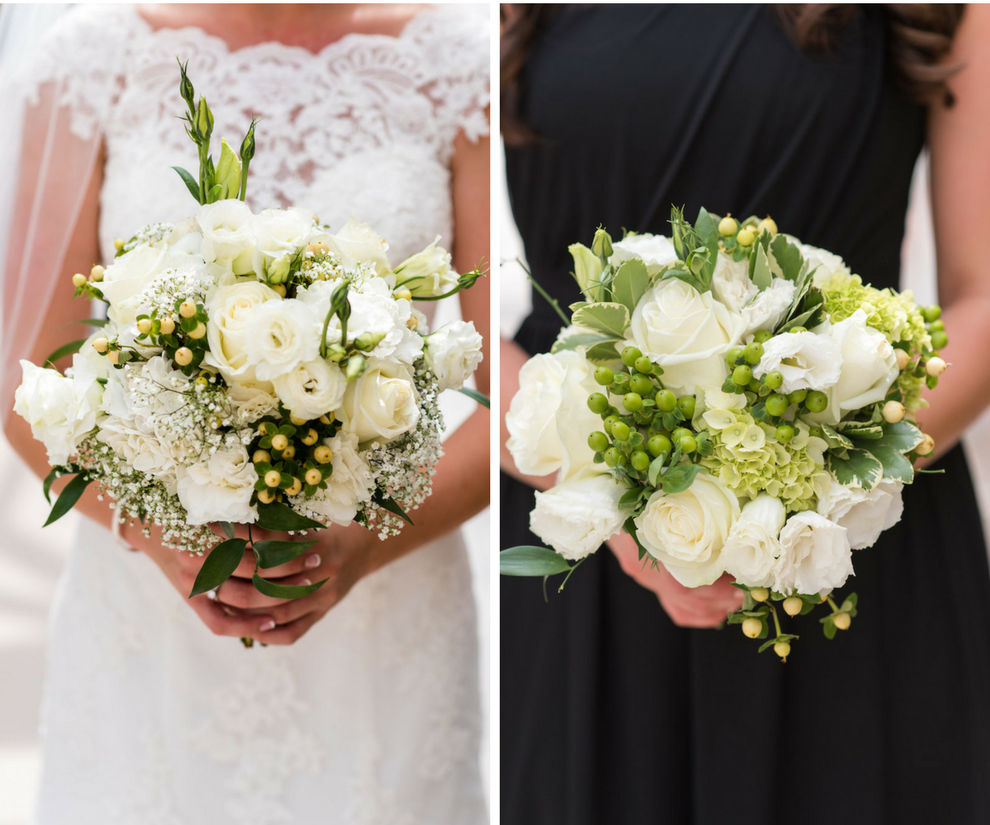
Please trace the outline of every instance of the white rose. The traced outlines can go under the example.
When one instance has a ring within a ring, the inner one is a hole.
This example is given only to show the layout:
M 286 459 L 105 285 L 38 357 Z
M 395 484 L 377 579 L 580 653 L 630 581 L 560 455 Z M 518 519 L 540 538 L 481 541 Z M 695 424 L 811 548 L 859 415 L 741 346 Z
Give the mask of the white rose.
M 482 361 L 482 337 L 475 329 L 472 322 L 454 321 L 440 328 L 428 337 L 425 357 L 427 364 L 437 379 L 440 390 L 461 388 Z
M 312 498 L 296 498 L 295 508 L 342 526 L 347 526 L 354 520 L 361 505 L 369 501 L 374 491 L 374 482 L 370 468 L 359 452 L 357 437 L 351 433 L 340 431 L 331 439 L 325 439 L 323 443 L 333 451 L 332 463 L 333 471 L 327 482 L 327 489 L 318 491 Z
M 256 310 L 267 301 L 281 301 L 279 294 L 266 285 L 255 281 L 249 281 L 219 287 L 207 306 L 209 318 L 207 326 L 207 338 L 210 350 L 204 358 L 205 363 L 218 369 L 228 383 L 257 381 L 248 359 L 246 336 L 247 326 Z
M 419 418 L 418 395 L 414 386 L 412 373 L 403 365 L 377 359 L 371 359 L 365 372 L 356 380 L 348 383 L 342 407 L 338 416 L 343 422 L 343 429 L 356 435 L 360 443 L 372 442 L 385 443 L 391 441 L 415 427 Z
M 642 259 L 646 265 L 648 273 L 652 275 L 660 271 L 663 267 L 677 259 L 676 251 L 670 239 L 664 236 L 648 234 L 629 234 L 620 241 L 613 243 L 613 252 L 608 261 L 616 268 L 626 261 L 633 259 Z
M 536 493 L 535 507 L 530 516 L 530 529 L 566 559 L 576 561 L 589 555 L 610 538 L 621 531 L 626 515 L 617 507 L 624 489 L 608 475 L 587 473 L 568 480 L 546 491 Z
M 266 302 L 257 307 L 245 325 L 245 348 L 248 363 L 254 367 L 257 378 L 263 381 L 270 381 L 294 369 L 301 363 L 316 360 L 320 350 L 321 321 L 307 304 L 293 300 Z
M 239 445 L 218 450 L 204 461 L 180 470 L 176 493 L 187 514 L 187 522 L 193 526 L 219 521 L 238 523 L 254 523 L 257 518 L 257 508 L 250 503 L 258 476 L 245 447 Z
M 593 454 L 587 444 L 588 435 L 601 427 L 601 419 L 587 408 L 587 396 L 601 388 L 594 382 L 591 367 L 581 351 L 566 350 L 553 354 L 538 354 L 525 363 L 519 374 L 519 390 L 513 398 L 505 420 L 510 436 L 506 445 L 520 471 L 527 474 L 541 476 L 563 469 L 564 476 L 592 462 Z
M 384 276 L 392 269 L 387 256 L 388 244 L 369 226 L 351 217 L 342 229 L 330 236 L 329 246 L 341 258 L 344 265 L 352 268 L 363 262 L 372 262 L 378 274 Z
M 826 410 L 832 422 L 837 423 L 845 412 L 859 409 L 875 402 L 883 400 L 899 373 L 895 351 L 883 334 L 867 325 L 865 311 L 857 310 L 849 318 L 831 325 L 829 334 L 841 354 L 841 370 L 839 378 L 829 391 L 829 403 Z
M 819 500 L 817 512 L 846 529 L 851 548 L 857 550 L 869 548 L 876 542 L 881 533 L 899 522 L 903 512 L 902 482 L 887 479 L 880 481 L 870 492 L 858 487 L 848 487 L 840 484 L 833 479 L 830 488 Z
M 842 586 L 853 572 L 851 549 L 846 529 L 812 511 L 806 511 L 791 516 L 781 531 L 779 537 L 781 554 L 774 572 L 773 590 L 788 594 L 794 591 L 805 595 L 815 594 Z
M 395 269 L 397 287 L 401 286 L 409 289 L 414 298 L 434 297 L 445 294 L 458 284 L 458 274 L 451 267 L 451 254 L 437 245 L 440 235 L 425 249 L 407 259 Z
M 316 232 L 312 213 L 307 210 L 295 207 L 284 209 L 271 209 L 263 211 L 253 218 L 250 224 L 250 230 L 255 239 L 255 247 L 252 260 L 252 267 L 255 274 L 259 279 L 265 279 L 276 261 L 293 257 L 308 243 L 310 236 Z
M 348 296 L 351 312 L 347 326 L 348 340 L 353 341 L 364 333 L 377 334 L 384 336 L 369 354 L 382 359 L 396 359 L 410 366 L 420 357 L 423 349 L 423 337 L 406 325 L 412 314 L 412 306 L 408 300 L 395 298 L 386 282 L 378 278 L 374 278 L 349 291 Z M 339 321 L 334 317 L 331 324 L 339 329 Z
M 335 410 L 342 404 L 348 386 L 346 377 L 338 366 L 319 358 L 298 365 L 288 372 L 280 375 L 273 381 L 276 394 L 288 410 L 296 416 L 310 420 Z
M 773 331 L 781 322 L 793 302 L 795 290 L 793 282 L 779 278 L 774 278 L 770 287 L 759 293 L 741 312 L 746 325 L 745 334 L 748 335 L 759 330 Z
M 151 283 L 162 270 L 165 259 L 165 250 L 143 244 L 113 260 L 115 261 L 105 269 L 103 280 L 100 284 L 100 288 L 109 305 L 108 318 L 122 329 L 132 326 L 135 322 L 142 290 Z
M 711 584 L 717 580 L 725 570 L 722 549 L 733 525 L 740 515 L 740 507 L 736 496 L 719 481 L 705 472 L 700 472 L 687 490 L 674 494 L 668 494 L 658 491 L 651 496 L 644 510 L 635 520 L 639 541 L 648 552 L 662 563 L 678 582 L 688 588 Z
M 750 280 L 748 260 L 734 261 L 731 256 L 723 252 L 719 252 L 711 283 L 711 290 L 715 297 L 733 312 L 738 313 L 759 293 L 757 286 Z
M 767 373 L 777 371 L 784 377 L 779 393 L 786 394 L 799 389 L 827 390 L 839 380 L 842 358 L 839 348 L 829 336 L 807 331 L 795 333 L 785 333 L 772 337 L 764 343 L 764 353 L 759 364 L 753 368 L 753 375 L 758 378 Z
M 245 384 L 235 384 L 228 387 L 227 394 L 233 406 L 233 419 L 238 427 L 244 427 L 266 416 L 271 415 L 277 412 L 279 403 L 278 399 L 262 388 Z
M 725 570 L 739 582 L 751 587 L 769 587 L 773 581 L 773 570 L 781 551 L 777 537 L 786 520 L 785 508 L 779 499 L 761 492 L 755 499 L 744 506 L 739 518 L 733 526 L 722 549 Z
M 73 358 L 73 366 L 64 377 L 53 369 L 42 369 L 25 360 L 20 361 L 24 378 L 15 393 L 14 411 L 20 415 L 30 424 L 34 438 L 45 445 L 50 465 L 65 464 L 85 437 L 95 426 L 102 393 L 95 368 L 77 353 Z
M 679 279 L 671 278 L 658 283 L 642 297 L 633 314 L 630 327 L 631 342 L 664 369 L 663 380 L 666 386 L 679 394 L 693 394 L 697 386 L 721 386 L 728 371 L 723 355 L 740 340 L 743 330 L 742 317 L 732 313 L 709 293 L 702 294 Z
M 202 255 L 206 263 L 215 263 L 237 275 L 244 275 L 252 272 L 252 262 L 255 244 L 255 239 L 252 230 L 253 214 L 247 204 L 235 199 L 227 199 L 201 206 L 196 216 L 196 222 L 202 234 Z

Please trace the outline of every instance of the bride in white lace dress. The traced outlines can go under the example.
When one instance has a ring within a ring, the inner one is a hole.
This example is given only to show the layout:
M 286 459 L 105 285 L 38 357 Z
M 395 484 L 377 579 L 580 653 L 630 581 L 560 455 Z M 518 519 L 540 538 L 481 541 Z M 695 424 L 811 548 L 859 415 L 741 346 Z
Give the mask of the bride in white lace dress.
M 322 591 L 294 604 L 256 596 L 244 581 L 224 584 L 217 601 L 184 598 L 199 564 L 144 538 L 134 525 L 122 537 L 145 552 L 129 554 L 110 533 L 107 503 L 83 500 L 84 523 L 62 580 L 54 614 L 43 715 L 44 763 L 37 821 L 43 825 L 279 825 L 285 824 L 472 825 L 486 820 L 480 773 L 476 622 L 467 557 L 456 525 L 486 505 L 488 497 L 488 419 L 480 410 L 449 439 L 432 496 L 403 536 L 380 544 L 362 529 L 330 530 L 288 579 L 332 577 Z M 247 201 L 254 208 L 302 204 L 336 227 L 353 214 L 387 237 L 393 262 L 419 250 L 440 233 L 462 272 L 488 257 L 488 32 L 486 7 L 102 7 L 84 6 L 67 13 L 44 40 L 24 72 L 29 100 L 19 193 L 5 272 L 7 358 L 15 350 L 38 363 L 69 336 L 64 325 L 79 318 L 80 302 L 68 302 L 67 275 L 114 255 L 114 242 L 150 222 L 182 219 L 195 207 L 171 165 L 195 168 L 195 149 L 181 131 L 176 56 L 189 63 L 190 76 L 217 116 L 215 134 L 239 141 L 254 113 L 262 116 Z M 488 339 L 487 287 L 484 280 L 462 300 L 462 311 Z M 37 472 L 45 463 L 18 416 L 6 421 L 8 438 Z M 82 179 L 79 204 L 66 203 L 67 175 Z M 60 270 L 56 290 L 43 285 L 41 261 Z M 244 634 L 271 643 L 246 652 L 234 637 Z M 64 141 L 70 161 L 51 151 L 51 140 Z M 51 225 L 67 215 L 76 216 L 73 227 Z M 4 381 L 4 408 L 10 407 L 10 375 Z M 34 235 L 22 231 L 30 212 Z

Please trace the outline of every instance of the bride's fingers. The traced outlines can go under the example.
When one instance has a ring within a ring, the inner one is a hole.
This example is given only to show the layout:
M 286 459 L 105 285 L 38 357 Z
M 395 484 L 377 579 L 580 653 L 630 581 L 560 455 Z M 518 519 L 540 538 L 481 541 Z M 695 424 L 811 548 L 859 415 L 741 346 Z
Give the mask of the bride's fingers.
M 238 611 L 228 608 L 203 595 L 189 600 L 190 605 L 210 631 L 216 635 L 238 637 L 253 637 L 263 632 L 263 628 L 273 627 L 275 621 L 272 616 L 265 614 L 243 614 Z
M 323 616 L 325 611 L 319 610 L 314 610 L 291 622 L 278 626 L 271 630 L 259 633 L 254 637 L 258 642 L 268 645 L 291 645 L 297 641 Z
M 232 577 L 219 586 L 216 599 L 226 605 L 244 609 L 266 609 L 278 605 L 284 604 L 286 600 L 267 596 L 258 591 L 251 580 Z M 295 576 L 278 582 L 279 584 L 298 585 L 305 585 L 313 583 L 309 576 Z
M 279 579 L 298 574 L 308 574 L 321 566 L 322 560 L 320 553 L 312 551 L 303 554 L 288 563 L 267 569 L 259 568 L 257 572 L 260 577 L 267 579 Z M 325 566 L 323 570 L 319 571 L 318 580 L 326 577 Z

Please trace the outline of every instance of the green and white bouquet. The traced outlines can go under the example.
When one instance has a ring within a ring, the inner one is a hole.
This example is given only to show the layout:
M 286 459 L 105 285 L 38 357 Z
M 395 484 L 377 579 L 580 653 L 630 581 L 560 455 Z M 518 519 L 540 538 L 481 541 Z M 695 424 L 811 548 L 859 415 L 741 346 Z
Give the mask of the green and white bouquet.
M 413 300 L 441 300 L 473 285 L 481 272 L 457 275 L 448 253 L 435 243 L 395 267 L 389 262 L 386 242 L 370 227 L 353 220 L 334 232 L 302 207 L 254 212 L 244 203 L 249 165 L 254 153 L 254 122 L 236 155 L 224 140 L 216 167 L 208 153 L 214 118 L 203 98 L 197 103 L 183 66 L 181 92 L 188 106 L 187 131 L 199 148 L 200 178 L 177 169 L 200 206 L 194 215 L 181 223 L 150 225 L 126 242 L 118 241 L 115 261 L 73 278 L 77 296 L 105 302 L 108 316 L 87 340 L 67 345 L 49 357 L 48 365 L 73 352 L 73 364 L 66 374 L 25 361 L 14 407 L 45 445 L 53 470 L 45 484 L 45 495 L 56 476 L 74 475 L 54 505 L 49 524 L 69 510 L 93 481 L 113 500 L 119 517 L 160 525 L 167 543 L 183 551 L 211 552 L 190 596 L 216 588 L 233 572 L 246 549 L 253 549 L 260 569 L 289 562 L 314 543 L 235 538 L 234 523 L 291 532 L 359 522 L 384 538 L 395 533 L 430 493 L 444 425 L 436 398 L 445 389 L 461 390 L 487 405 L 487 399 L 462 387 L 481 361 L 481 339 L 471 323 L 454 322 L 432 333 Z M 277 584 L 255 574 L 255 587 L 274 598 L 299 598 L 320 587 Z M 209 525 L 218 521 L 229 538 L 221 543 Z
M 914 479 L 913 459 L 933 453 L 934 442 L 911 421 L 946 365 L 937 352 L 948 343 L 938 307 L 918 308 L 909 292 L 874 289 L 850 271 L 838 256 L 778 232 L 773 219 L 719 217 L 702 209 L 693 227 L 676 208 L 671 216 L 672 237 L 630 233 L 616 243 L 600 228 L 591 246 L 571 245 L 576 278 L 585 300 L 560 313 L 565 326 L 549 354 L 538 354 L 525 364 L 506 421 L 511 437 L 507 445 L 520 471 L 533 475 L 559 474 L 556 486 L 537 494 L 530 529 L 554 549 L 521 546 L 502 551 L 502 574 L 543 576 L 570 572 L 609 538 L 624 530 L 637 541 L 641 559 L 663 566 L 686 587 L 708 585 L 728 573 L 746 593 L 744 606 L 728 619 L 786 659 L 796 635 L 782 630 L 780 610 L 792 617 L 828 603 L 823 632 L 831 638 L 856 615 L 856 594 L 832 598 L 854 572 L 854 552 L 871 547 L 902 515 L 901 489 Z

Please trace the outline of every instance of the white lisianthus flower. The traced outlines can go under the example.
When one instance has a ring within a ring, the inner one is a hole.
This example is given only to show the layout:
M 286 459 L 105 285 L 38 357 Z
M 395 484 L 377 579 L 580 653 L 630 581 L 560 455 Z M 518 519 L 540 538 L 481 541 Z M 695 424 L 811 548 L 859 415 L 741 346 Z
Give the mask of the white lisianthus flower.
M 339 367 L 320 358 L 300 364 L 274 379 L 275 392 L 286 408 L 294 415 L 309 420 L 317 418 L 338 408 L 344 400 L 344 395 L 348 387 L 346 377 Z
M 279 399 L 260 387 L 244 384 L 235 384 L 228 387 L 227 394 L 233 406 L 233 418 L 237 426 L 244 427 L 268 415 L 272 415 L 278 411 Z
M 587 444 L 588 435 L 601 427 L 601 419 L 587 408 L 587 396 L 600 389 L 593 379 L 592 369 L 582 351 L 567 350 L 552 354 L 538 354 L 525 363 L 519 374 L 519 390 L 513 398 L 505 421 L 510 435 L 506 445 L 520 472 L 540 476 L 562 470 L 564 476 L 570 475 L 592 462 L 593 454 Z
M 658 283 L 642 297 L 632 316 L 629 332 L 631 343 L 664 369 L 663 381 L 666 386 L 678 394 L 693 394 L 697 386 L 721 386 L 728 371 L 723 355 L 739 342 L 745 326 L 742 318 L 714 299 L 710 292 L 702 294 L 679 279 L 671 278 Z
M 293 370 L 302 363 L 312 361 L 319 356 L 321 323 L 308 304 L 293 300 L 268 301 L 257 307 L 246 324 L 244 338 L 248 364 L 252 365 L 259 380 L 270 381 Z
M 447 293 L 458 284 L 458 274 L 451 267 L 451 255 L 446 249 L 436 246 L 440 239 L 439 234 L 434 241 L 422 251 L 405 260 L 395 270 L 396 282 L 411 292 L 414 298 L 436 297 Z
M 618 502 L 625 490 L 608 475 L 596 473 L 583 473 L 543 492 L 536 492 L 535 507 L 530 516 L 530 529 L 564 558 L 574 561 L 584 558 L 621 530 L 626 516 L 618 507 Z
M 829 490 L 820 498 L 817 509 L 818 513 L 846 529 L 851 548 L 857 550 L 869 548 L 876 542 L 882 532 L 890 528 L 900 521 L 903 511 L 902 491 L 903 482 L 887 479 L 881 481 L 869 492 L 860 487 L 848 487 L 840 484 L 833 479 Z
M 327 489 L 318 491 L 312 498 L 296 498 L 297 506 L 303 510 L 342 526 L 347 526 L 354 520 L 360 506 L 370 501 L 374 490 L 374 481 L 369 465 L 359 453 L 357 436 L 341 430 L 331 439 L 325 439 L 322 443 L 333 451 L 332 466 L 334 471 L 327 482 Z
M 461 388 L 482 361 L 482 337 L 475 329 L 473 322 L 453 321 L 431 334 L 427 340 L 425 357 L 427 365 L 436 377 L 440 390 Z
M 310 236 L 317 231 L 311 211 L 296 207 L 284 209 L 272 209 L 264 210 L 253 218 L 250 224 L 250 230 L 256 240 L 252 260 L 252 268 L 258 279 L 265 279 L 278 260 L 291 258 L 309 243 Z
M 96 371 L 88 361 L 77 353 L 73 358 L 73 366 L 64 377 L 55 370 L 40 368 L 25 360 L 20 361 L 23 378 L 15 393 L 14 410 L 30 424 L 34 438 L 44 443 L 51 465 L 65 464 L 85 437 L 95 426 L 102 393 Z
M 809 262 L 813 275 L 812 284 L 819 289 L 836 272 L 842 272 L 846 274 L 852 273 L 841 257 L 827 250 L 800 243 L 798 243 L 802 256 Z
M 715 297 L 731 311 L 739 314 L 748 303 L 758 294 L 759 290 L 749 277 L 749 267 L 748 260 L 734 261 L 731 256 L 723 252 L 719 252 L 711 283 L 711 290 Z
M 744 506 L 738 519 L 732 528 L 722 550 L 725 568 L 737 581 L 751 587 L 769 587 L 773 581 L 773 571 L 780 553 L 778 535 L 786 520 L 786 513 L 782 502 L 775 497 L 762 493 Z
M 351 312 L 347 325 L 348 341 L 354 341 L 364 333 L 377 334 L 385 336 L 368 354 L 381 359 L 396 359 L 409 366 L 419 358 L 423 350 L 423 338 L 418 332 L 406 326 L 412 314 L 412 306 L 408 300 L 394 298 L 388 285 L 384 279 L 375 278 L 362 283 L 359 288 L 349 290 L 348 296 Z M 335 316 L 331 322 L 339 331 L 339 321 Z
M 740 507 L 736 496 L 718 480 L 703 471 L 697 475 L 689 488 L 679 493 L 669 494 L 658 491 L 651 496 L 644 510 L 635 520 L 638 539 L 651 556 L 661 561 L 678 582 L 687 587 L 694 587 L 712 584 L 726 571 L 722 551 L 733 525 L 740 516 Z
M 770 287 L 762 291 L 741 311 L 746 325 L 745 336 L 760 330 L 773 331 L 784 318 L 794 299 L 795 287 L 793 282 L 779 278 L 774 278 Z
M 218 450 L 205 460 L 180 470 L 177 485 L 177 495 L 186 512 L 189 525 L 200 525 L 218 521 L 237 523 L 254 523 L 257 518 L 257 508 L 250 503 L 258 477 L 256 470 L 245 448 L 239 445 Z
M 165 250 L 148 245 L 142 244 L 117 258 L 105 270 L 103 279 L 99 285 L 104 297 L 109 303 L 108 318 L 122 330 L 134 326 L 142 291 L 164 270 L 165 258 Z
M 207 336 L 209 351 L 204 359 L 205 363 L 218 369 L 226 381 L 230 384 L 241 382 L 249 383 L 257 381 L 253 367 L 249 364 L 246 336 L 247 326 L 255 312 L 260 306 L 269 301 L 281 301 L 279 294 L 266 285 L 255 281 L 249 281 L 219 287 L 207 305 L 209 320 L 207 326 Z
M 342 406 L 338 414 L 345 431 L 353 433 L 362 445 L 369 442 L 386 443 L 391 441 L 414 428 L 419 420 L 418 394 L 414 386 L 412 373 L 403 364 L 377 359 L 370 359 L 366 370 L 358 379 L 348 383 Z
M 763 343 L 764 353 L 759 364 L 753 368 L 753 375 L 758 378 L 769 372 L 779 371 L 784 378 L 779 393 L 786 394 L 800 389 L 819 390 L 828 390 L 839 380 L 843 357 L 839 348 L 829 336 L 807 331 L 795 333 L 786 333 L 775 336 Z
M 202 256 L 206 263 L 215 263 L 237 275 L 244 275 L 252 272 L 252 261 L 255 249 L 253 214 L 246 204 L 236 199 L 227 199 L 201 206 L 196 216 L 196 222 L 202 235 Z
M 339 256 L 346 267 L 353 268 L 359 263 L 372 262 L 379 276 L 385 275 L 392 269 L 387 256 L 388 244 L 369 226 L 351 217 L 345 225 L 335 234 L 331 235 L 328 242 L 331 250 Z
M 851 550 L 847 530 L 813 511 L 804 511 L 791 516 L 780 532 L 779 539 L 781 554 L 774 571 L 773 589 L 781 593 L 789 594 L 795 591 L 801 594 L 810 595 L 842 586 L 853 572 Z
M 670 239 L 664 236 L 648 234 L 629 234 L 620 241 L 613 242 L 613 252 L 609 259 L 610 263 L 617 268 L 625 261 L 633 259 L 642 259 L 646 265 L 648 273 L 652 275 L 660 271 L 664 266 L 677 260 L 676 251 Z

